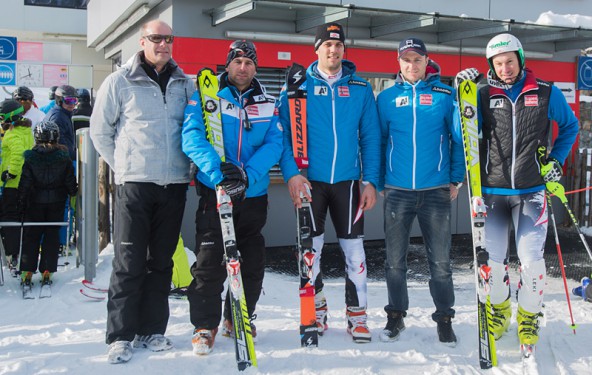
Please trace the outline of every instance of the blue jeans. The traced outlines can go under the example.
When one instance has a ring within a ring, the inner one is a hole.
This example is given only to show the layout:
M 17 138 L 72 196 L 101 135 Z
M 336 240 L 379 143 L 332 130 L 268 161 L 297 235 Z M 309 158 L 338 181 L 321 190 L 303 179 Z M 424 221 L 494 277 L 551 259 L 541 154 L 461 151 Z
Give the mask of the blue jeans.
M 450 263 L 451 234 L 450 219 L 451 212 L 450 197 L 450 192 L 448 188 L 438 188 L 424 191 L 412 191 L 389 189 L 385 189 L 384 210 L 385 217 L 384 224 L 386 243 L 386 257 L 385 266 L 388 296 L 388 303 L 384 311 L 394 311 L 406 313 L 409 306 L 409 302 L 407 286 L 407 259 L 410 231 L 414 218 L 417 217 L 424 240 L 431 277 L 429 283 L 430 292 L 437 311 L 432 316 L 433 320 L 438 321 L 447 316 L 454 317 L 454 295 L 452 273 Z

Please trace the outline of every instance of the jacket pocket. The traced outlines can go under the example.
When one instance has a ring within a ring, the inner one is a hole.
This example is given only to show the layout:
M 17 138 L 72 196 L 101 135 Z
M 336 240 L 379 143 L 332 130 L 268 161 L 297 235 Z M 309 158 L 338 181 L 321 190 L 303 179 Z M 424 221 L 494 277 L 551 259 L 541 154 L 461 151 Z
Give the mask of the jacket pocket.
M 258 147 L 262 145 L 264 141 L 265 136 L 269 128 L 269 121 L 262 119 L 260 120 L 250 120 L 251 126 L 250 130 L 244 131 L 248 136 L 248 144 L 253 147 Z

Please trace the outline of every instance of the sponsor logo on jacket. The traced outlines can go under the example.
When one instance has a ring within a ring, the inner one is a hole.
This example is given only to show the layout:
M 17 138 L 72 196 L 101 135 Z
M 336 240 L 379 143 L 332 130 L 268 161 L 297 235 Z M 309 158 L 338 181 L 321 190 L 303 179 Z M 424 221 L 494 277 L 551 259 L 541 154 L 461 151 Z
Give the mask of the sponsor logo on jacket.
M 441 87 L 435 86 L 432 87 L 432 91 L 434 91 L 444 93 L 450 95 L 452 94 L 452 91 L 449 89 Z
M 432 95 L 430 94 L 420 94 L 420 105 L 426 105 L 431 106 L 432 104 Z
M 396 100 L 396 107 L 400 107 L 409 106 L 410 104 L 409 97 L 405 96 L 403 97 L 397 97 Z
M 525 95 L 525 106 L 538 106 L 538 95 Z
M 326 86 L 320 85 L 314 87 L 314 94 L 318 96 L 327 96 L 328 94 L 328 89 Z
M 499 108 L 503 108 L 504 104 L 504 99 L 500 98 L 496 98 L 494 99 L 490 99 L 490 107 L 488 107 L 492 109 Z
M 347 86 L 338 86 L 338 96 L 343 97 L 348 97 L 350 96 L 349 87 Z
M 366 87 L 367 86 L 367 82 L 353 79 L 350 79 L 348 82 L 349 85 L 357 85 Z

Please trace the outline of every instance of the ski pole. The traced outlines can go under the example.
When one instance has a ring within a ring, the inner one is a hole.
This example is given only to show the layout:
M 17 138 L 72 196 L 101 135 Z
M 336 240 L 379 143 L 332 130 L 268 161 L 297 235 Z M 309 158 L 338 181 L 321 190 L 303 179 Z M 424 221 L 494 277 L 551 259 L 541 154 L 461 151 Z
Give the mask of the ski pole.
M 589 247 L 585 238 L 581 230 L 578 222 L 573 212 L 569 206 L 567 198 L 565 197 L 564 188 L 559 182 L 547 182 L 546 187 L 549 192 L 558 197 L 567 211 L 573 223 L 584 246 L 591 260 L 592 260 L 592 252 Z
M 19 252 L 17 268 L 17 272 L 20 272 L 20 269 L 22 257 L 23 240 L 24 224 L 24 218 L 25 216 L 24 211 L 21 215 L 21 220 L 20 235 L 19 248 Z
M 552 224 L 554 231 L 555 242 L 562 276 L 565 291 L 567 300 L 568 308 L 570 316 L 571 322 L 571 327 L 575 336 L 576 333 L 576 326 L 573 315 L 572 311 L 570 297 L 566 277 L 564 265 L 563 261 L 562 256 L 556 223 L 551 200 L 551 196 L 547 193 L 545 193 L 547 200 Z
M 569 206 L 568 201 L 565 195 L 565 190 L 562 184 L 558 182 L 554 181 L 550 181 L 545 184 L 547 189 L 549 193 L 558 197 L 567 211 L 569 215 L 590 258 L 592 261 L 592 252 L 589 247 L 585 238 L 581 230 L 578 222 L 573 212 Z M 538 159 L 542 169 L 545 164 L 546 148 L 545 146 L 539 146 L 537 150 L 538 154 Z

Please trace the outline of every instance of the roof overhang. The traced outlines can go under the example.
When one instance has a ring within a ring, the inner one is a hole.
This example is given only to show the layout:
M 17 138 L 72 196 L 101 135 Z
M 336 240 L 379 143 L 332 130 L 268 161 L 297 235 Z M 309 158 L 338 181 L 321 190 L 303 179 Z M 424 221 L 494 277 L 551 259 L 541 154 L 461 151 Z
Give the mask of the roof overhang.
M 372 45 L 376 48 L 391 48 L 394 40 L 400 40 L 410 35 L 426 35 L 425 42 L 444 48 L 479 48 L 484 50 L 485 41 L 499 33 L 508 32 L 519 38 L 527 51 L 551 54 L 555 52 L 573 50 L 583 50 L 592 46 L 592 29 L 542 25 L 531 23 L 517 22 L 513 20 L 497 20 L 445 15 L 437 13 L 418 13 L 361 7 L 350 4 L 342 5 L 331 5 L 306 1 L 278 0 L 235 0 L 222 6 L 205 11 L 211 18 L 212 25 L 216 26 L 233 19 L 251 19 L 283 21 L 294 25 L 293 43 L 299 43 L 297 36 L 314 34 L 314 28 L 327 22 L 342 22 L 344 26 L 361 31 L 366 35 L 359 37 L 348 36 L 354 46 Z

